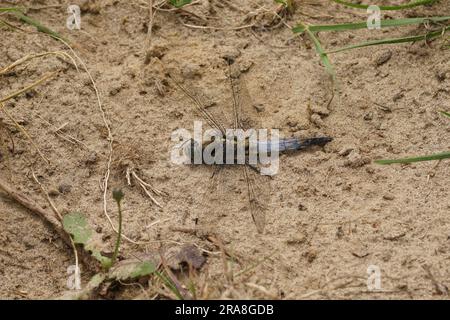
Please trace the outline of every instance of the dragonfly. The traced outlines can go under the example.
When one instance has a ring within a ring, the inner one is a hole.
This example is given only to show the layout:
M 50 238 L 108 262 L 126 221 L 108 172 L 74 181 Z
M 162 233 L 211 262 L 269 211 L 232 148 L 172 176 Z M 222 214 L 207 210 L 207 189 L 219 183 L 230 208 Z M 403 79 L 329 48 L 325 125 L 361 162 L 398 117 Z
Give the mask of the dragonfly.
M 203 119 L 216 133 L 215 140 L 196 141 L 193 137 L 183 143 L 183 154 L 193 162 L 195 153 L 203 154 L 212 143 L 222 144 L 224 152 L 222 152 L 223 161 L 210 162 L 202 161 L 195 163 L 201 165 L 214 165 L 215 167 L 212 177 L 213 181 L 211 185 L 217 187 L 220 183 L 218 176 L 225 168 L 231 170 L 225 178 L 231 178 L 245 182 L 245 187 L 247 195 L 248 208 L 258 233 L 264 233 L 266 226 L 266 213 L 269 207 L 271 192 L 270 184 L 273 177 L 269 174 L 263 174 L 263 170 L 267 163 L 262 161 L 262 152 L 266 155 L 273 153 L 290 153 L 311 148 L 315 146 L 323 147 L 333 139 L 325 136 L 302 139 L 294 138 L 278 139 L 274 142 L 270 140 L 258 140 L 252 145 L 249 140 L 254 128 L 262 128 L 260 115 L 253 103 L 246 85 L 245 76 L 238 62 L 228 59 L 226 63 L 226 74 L 230 89 L 230 102 L 225 106 L 220 106 L 214 109 L 194 89 L 185 87 L 173 74 L 167 74 L 171 80 L 193 104 L 195 113 Z M 243 133 L 250 133 L 242 137 L 244 154 L 240 161 L 228 162 L 224 159 L 236 159 L 238 152 L 237 138 L 228 134 L 230 128 L 235 132 L 240 129 Z M 210 189 L 206 194 L 215 194 L 214 190 Z M 256 159 L 252 163 L 249 158 Z M 229 152 L 233 155 L 227 158 Z M 219 198 L 223 195 L 215 195 Z

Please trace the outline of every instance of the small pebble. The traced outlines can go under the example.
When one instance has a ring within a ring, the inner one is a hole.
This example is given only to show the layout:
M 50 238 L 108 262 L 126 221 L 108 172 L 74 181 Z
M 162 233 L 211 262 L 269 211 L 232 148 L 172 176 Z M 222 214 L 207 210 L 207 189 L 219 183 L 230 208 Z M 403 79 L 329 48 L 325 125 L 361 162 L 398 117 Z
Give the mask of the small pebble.
M 392 51 L 390 50 L 385 50 L 375 58 L 375 64 L 378 66 L 380 66 L 384 64 L 390 60 L 392 56 Z
M 285 242 L 289 245 L 297 245 L 305 243 L 307 240 L 306 236 L 302 235 L 300 235 L 300 236 L 289 239 Z
M 324 123 L 321 117 L 317 114 L 312 114 L 311 117 L 311 122 L 317 126 L 318 128 L 319 126 L 319 128 L 324 126 Z
M 201 75 L 200 70 L 200 66 L 196 64 L 190 63 L 186 63 L 183 67 L 182 72 L 183 76 L 188 79 L 193 79 Z
M 363 118 L 364 120 L 369 121 L 373 119 L 373 114 L 374 113 L 370 112 L 366 114 L 365 114 Z
M 383 194 L 383 199 L 385 200 L 390 200 L 388 201 L 393 200 L 394 200 L 395 197 L 393 195 L 389 194 L 385 194 L 384 196 Z
M 338 152 L 339 156 L 340 156 L 344 157 L 349 155 L 351 151 L 352 152 L 355 148 L 352 146 L 345 146 Z
M 444 82 L 442 81 L 446 80 L 447 76 L 447 71 L 445 70 L 438 70 L 435 75 L 437 79 L 440 82 Z
M 55 197 L 59 195 L 60 194 L 58 190 L 54 189 L 50 189 L 48 192 L 49 196 L 51 197 Z
M 166 43 L 158 42 L 154 42 L 150 47 L 147 53 L 146 54 L 145 62 L 148 64 L 152 59 L 152 58 L 156 58 L 160 59 L 167 53 L 168 49 L 168 47 L 164 44 Z
M 254 104 L 254 107 L 258 113 L 264 112 L 265 110 L 265 109 L 264 105 L 260 104 L 256 104 L 255 106 Z
M 95 164 L 98 160 L 97 153 L 93 151 L 88 155 L 88 156 L 85 162 L 87 164 Z
M 224 48 L 220 57 L 228 61 L 235 61 L 241 54 L 241 53 L 237 48 L 231 47 L 226 47 L 228 48 Z
M 348 156 L 346 161 L 344 162 L 344 166 L 354 168 L 361 167 L 371 162 L 370 158 L 361 156 L 361 154 L 355 150 L 353 150 Z
M 72 189 L 72 186 L 68 184 L 64 183 L 63 183 L 59 185 L 58 190 L 61 194 L 65 194 L 69 193 Z
M 404 97 L 404 93 L 402 92 L 398 92 L 400 93 L 395 94 L 392 99 L 393 99 L 394 103 L 395 102 L 399 100 Z
M 311 107 L 311 112 L 314 113 L 325 116 L 329 115 L 330 111 L 325 107 L 323 106 L 315 105 Z

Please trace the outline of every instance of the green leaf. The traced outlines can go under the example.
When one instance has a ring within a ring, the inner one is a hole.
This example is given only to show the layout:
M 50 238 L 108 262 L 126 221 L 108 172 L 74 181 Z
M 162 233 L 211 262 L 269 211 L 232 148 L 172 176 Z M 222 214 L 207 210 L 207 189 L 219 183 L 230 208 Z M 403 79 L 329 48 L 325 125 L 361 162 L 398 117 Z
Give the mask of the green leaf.
M 174 7 L 179 8 L 180 8 L 186 5 L 191 3 L 193 1 L 191 0 L 171 0 L 169 1 Z
M 26 9 L 22 7 L 0 7 L 0 12 L 24 12 Z
M 406 4 L 399 5 L 383 6 L 382 5 L 378 6 L 381 10 L 398 10 L 412 8 L 418 6 L 424 5 L 431 4 L 437 1 L 438 0 L 415 0 L 417 1 L 412 1 Z M 340 0 L 331 0 L 336 3 L 344 5 L 350 7 L 360 9 L 366 9 L 370 6 L 368 5 L 362 4 L 358 4 L 346 1 Z
M 287 0 L 273 0 L 277 3 L 282 4 L 287 7 L 288 5 L 286 1 Z
M 378 45 L 393 44 L 413 42 L 424 40 L 429 40 L 437 37 L 442 35 L 443 30 L 439 30 L 422 35 L 405 37 L 399 38 L 390 38 L 370 41 L 349 46 L 333 50 L 327 51 L 328 54 L 342 52 L 348 50 L 365 47 Z M 445 31 L 450 30 L 450 26 L 444 29 Z
M 113 268 L 109 271 L 108 277 L 109 279 L 122 280 L 130 280 L 150 275 L 154 273 L 157 269 L 152 261 L 140 261 L 136 260 L 130 261 L 131 260 L 126 260 L 119 263 Z
M 76 212 L 65 215 L 63 219 L 63 225 L 65 230 L 73 236 L 73 239 L 76 244 L 86 244 L 91 237 L 92 231 L 88 225 L 85 217 L 81 213 Z
M 380 20 L 380 28 L 394 27 L 398 27 L 408 25 L 413 25 L 422 24 L 428 22 L 440 22 L 450 20 L 450 16 L 444 16 L 440 17 L 430 17 L 412 18 L 396 19 Z M 348 23 L 337 24 L 323 25 L 310 25 L 306 27 L 313 32 L 322 32 L 341 31 L 345 31 L 363 29 L 367 29 L 367 23 L 365 20 L 364 22 Z M 295 33 L 301 33 L 305 31 L 305 26 L 300 23 L 291 29 Z
M 14 11 L 13 13 L 23 22 L 30 25 L 35 27 L 39 32 L 45 33 L 54 38 L 58 40 L 60 39 L 65 41 L 68 42 L 68 40 L 63 37 L 58 33 L 41 24 L 40 22 L 30 17 L 25 15 L 20 11 Z
M 445 152 L 443 153 L 435 154 L 433 155 L 414 157 L 400 159 L 386 160 L 375 160 L 375 163 L 384 165 L 391 164 L 397 164 L 401 163 L 402 164 L 418 162 L 423 161 L 429 161 L 446 159 L 450 158 L 450 152 Z
M 442 114 L 445 116 L 450 118 L 450 113 L 443 111 L 441 111 L 441 115 Z
M 85 250 L 91 252 L 91 255 L 101 263 L 103 267 L 108 268 L 111 264 L 111 260 L 108 258 L 101 255 L 98 243 L 95 240 L 93 235 L 94 233 L 90 226 L 88 224 L 86 219 L 84 215 L 78 212 L 66 214 L 63 218 L 63 227 L 65 231 L 72 235 L 74 243 L 83 245 Z
M 0 7 L 0 12 L 10 13 L 14 15 L 23 22 L 30 25 L 36 27 L 37 31 L 45 33 L 54 38 L 59 40 L 63 40 L 67 42 L 68 40 L 66 39 L 56 32 L 43 25 L 38 21 L 24 14 L 26 10 L 26 8 L 22 7 Z
M 320 55 L 319 56 L 327 72 L 330 76 L 333 82 L 334 84 L 336 80 L 336 74 L 333 66 L 327 54 L 324 50 L 319 39 L 317 38 L 316 34 L 311 31 L 310 31 L 308 27 L 306 27 L 306 31 L 311 40 L 312 40 L 315 47 L 316 53 Z

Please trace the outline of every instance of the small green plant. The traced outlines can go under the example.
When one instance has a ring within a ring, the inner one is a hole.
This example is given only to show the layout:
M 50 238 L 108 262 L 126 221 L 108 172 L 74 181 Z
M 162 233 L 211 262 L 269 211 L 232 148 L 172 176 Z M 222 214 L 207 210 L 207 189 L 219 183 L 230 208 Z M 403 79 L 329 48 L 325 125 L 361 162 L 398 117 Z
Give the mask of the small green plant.
M 82 246 L 86 252 L 89 252 L 96 260 L 100 262 L 101 266 L 105 269 L 109 269 L 111 265 L 111 260 L 101 254 L 100 244 L 100 240 L 95 237 L 95 233 L 89 225 L 87 221 L 85 216 L 81 213 L 77 212 L 73 212 L 68 214 L 63 217 L 63 227 L 66 232 L 72 236 L 74 243 Z
M 288 12 L 293 12 L 295 7 L 295 5 L 294 0 L 273 0 L 277 3 L 284 5 Z
M 125 260 L 117 263 L 117 258 L 120 246 L 122 234 L 122 209 L 121 204 L 125 194 L 120 190 L 113 190 L 113 197 L 118 206 L 119 220 L 119 224 L 115 246 L 113 255 L 111 259 L 103 256 L 100 252 L 100 241 L 95 237 L 95 233 L 88 224 L 86 218 L 83 214 L 76 212 L 65 215 L 63 219 L 63 226 L 65 231 L 71 235 L 75 244 L 82 245 L 85 251 L 90 253 L 95 259 L 99 261 L 102 267 L 102 271 L 94 275 L 82 291 L 72 292 L 62 298 L 67 299 L 82 299 L 89 298 L 96 289 L 105 281 L 123 281 L 135 279 L 153 274 L 158 274 L 155 262 L 150 260 Z
M 113 255 L 111 261 L 111 267 L 115 262 L 117 258 L 121 241 L 122 227 L 122 214 L 121 201 L 123 200 L 124 196 L 123 191 L 119 189 L 113 191 L 113 197 L 117 204 L 118 208 L 119 222 L 116 243 Z
M 170 4 L 177 8 L 180 8 L 186 5 L 191 3 L 193 1 L 191 0 L 169 0 Z
M 375 163 L 384 165 L 393 164 L 402 164 L 418 162 L 423 161 L 429 161 L 438 160 L 449 159 L 450 157 L 450 152 L 442 152 L 444 153 L 439 153 L 431 155 L 422 156 L 405 158 L 400 159 L 380 160 L 376 160 Z M 441 113 L 445 116 L 450 118 L 450 113 L 442 111 Z

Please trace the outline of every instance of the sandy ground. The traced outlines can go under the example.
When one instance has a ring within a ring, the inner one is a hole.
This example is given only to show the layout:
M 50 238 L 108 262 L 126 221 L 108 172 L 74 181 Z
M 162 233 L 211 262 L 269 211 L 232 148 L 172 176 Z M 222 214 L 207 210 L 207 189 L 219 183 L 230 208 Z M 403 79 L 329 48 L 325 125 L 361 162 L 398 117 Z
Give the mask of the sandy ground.
M 263 30 L 259 28 L 225 29 L 264 21 L 243 19 L 263 6 L 271 11 L 277 6 L 271 1 L 205 1 L 186 9 L 196 16 L 171 11 L 157 12 L 153 25 L 150 51 L 146 49 L 148 15 L 145 1 L 69 1 L 82 7 L 82 29 L 70 31 L 65 26 L 67 1 L 0 1 L 0 6 L 48 7 L 28 12 L 32 16 L 70 39 L 77 54 L 85 61 L 96 82 L 115 139 L 109 191 L 118 186 L 124 190 L 124 234 L 142 245 L 123 242 L 122 257 L 131 257 L 192 242 L 204 251 L 208 260 L 197 276 L 208 285 L 203 298 L 248 298 L 439 299 L 448 298 L 450 245 L 450 231 L 448 185 L 450 171 L 447 162 L 382 167 L 371 162 L 375 159 L 434 153 L 448 150 L 449 122 L 437 112 L 450 109 L 450 50 L 441 50 L 438 42 L 366 48 L 331 55 L 338 76 L 340 95 L 327 107 L 331 85 L 308 39 L 294 36 L 286 26 Z M 8 102 L 5 107 L 24 126 L 50 164 L 46 164 L 26 138 L 1 114 L 15 145 L 13 152 L 2 149 L 0 177 L 48 208 L 47 202 L 32 177 L 34 171 L 61 212 L 83 211 L 102 239 L 106 250 L 111 252 L 115 236 L 103 212 L 101 184 L 108 158 L 107 134 L 88 76 L 62 60 L 51 56 L 30 61 L 0 78 L 0 97 L 4 97 L 53 71 L 62 70 L 57 77 Z M 223 57 L 230 54 L 247 67 L 247 86 L 266 128 L 278 128 L 284 136 L 305 137 L 327 135 L 335 139 L 324 148 L 282 157 L 280 172 L 270 181 L 271 191 L 265 234 L 258 234 L 249 213 L 244 180 L 233 169 L 222 172 L 223 185 L 213 192 L 217 201 L 205 204 L 205 197 L 211 192 L 211 168 L 173 165 L 170 161 L 171 131 L 180 128 L 192 129 L 196 116 L 188 99 L 164 77 L 163 68 L 182 73 L 185 86 L 199 88 L 211 102 L 220 105 L 231 102 Z M 73 253 L 42 220 L 0 193 L 0 297 L 10 299 L 54 298 L 66 291 L 67 267 L 73 263 Z M 13 19 L 6 19 L 24 31 L 1 27 L 0 64 L 1 68 L 28 54 L 68 49 L 61 43 Z M 293 26 L 297 20 L 319 24 L 365 21 L 365 11 L 352 10 L 324 1 L 299 2 L 299 9 L 285 22 Z M 396 30 L 320 33 L 320 38 L 329 49 L 370 39 L 417 34 L 424 28 L 408 27 Z M 219 236 L 225 248 L 238 257 L 239 264 L 229 262 L 228 271 L 235 279 L 226 278 L 219 248 L 198 235 L 174 231 L 174 227 L 209 229 Z M 128 187 L 125 169 L 134 169 L 141 177 L 169 195 L 157 198 L 163 208 L 155 206 L 133 179 Z M 450 2 L 443 0 L 432 6 L 387 15 L 393 17 L 450 15 Z M 145 284 L 122 287 L 109 297 L 120 299 L 161 297 Z M 372 293 L 367 287 L 367 268 L 376 265 L 381 271 L 381 290 Z M 76 138 L 78 143 L 70 143 L 53 132 L 62 126 L 61 133 Z M 117 217 L 113 199 L 108 200 L 108 211 L 115 222 Z M 87 269 L 81 276 L 84 285 L 93 274 Z M 214 26 L 218 29 L 194 28 L 182 24 Z M 2 143 L 11 146 L 10 138 L 2 131 Z

